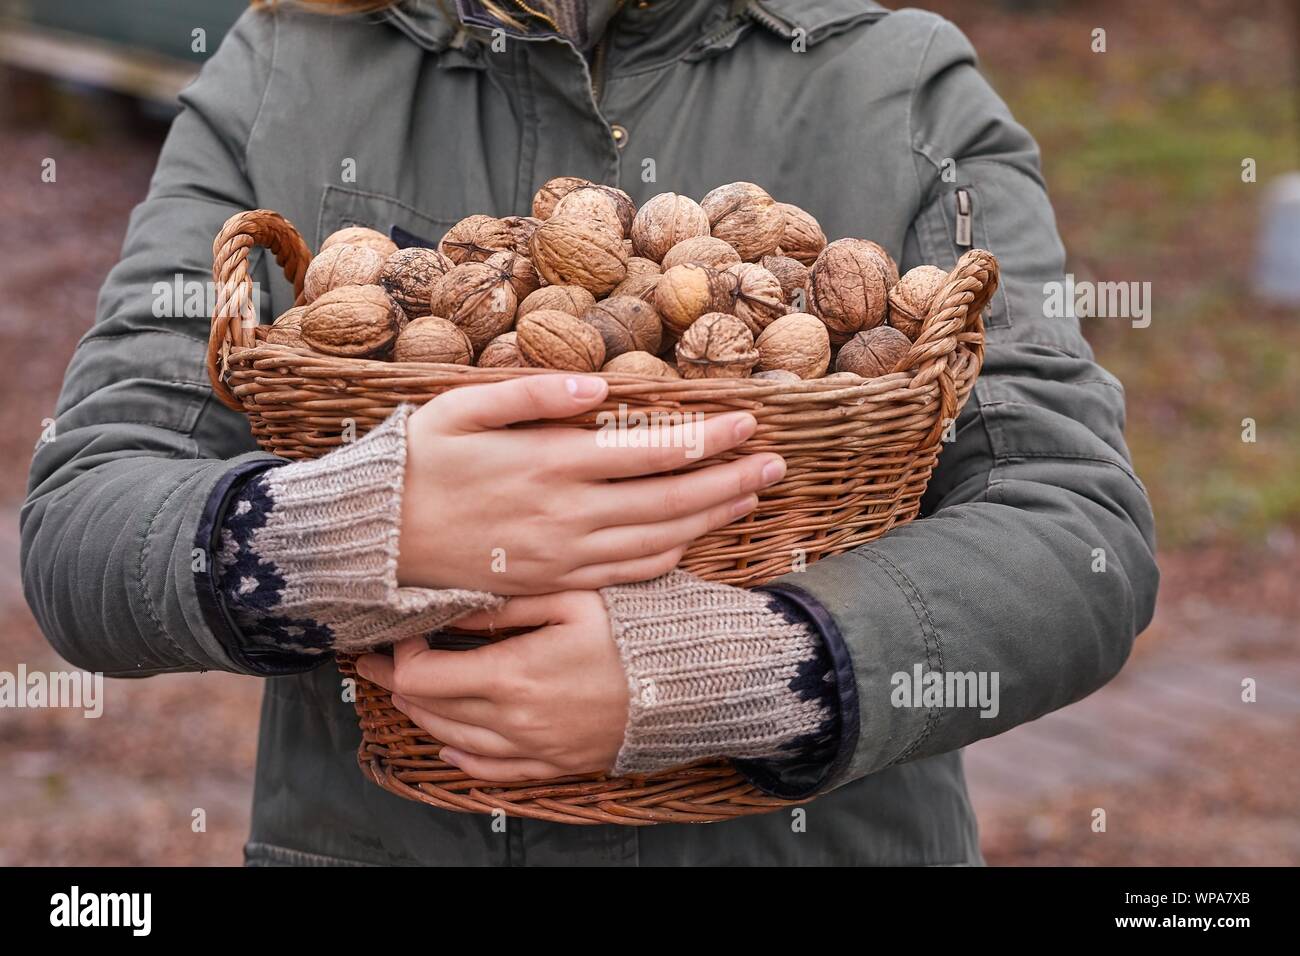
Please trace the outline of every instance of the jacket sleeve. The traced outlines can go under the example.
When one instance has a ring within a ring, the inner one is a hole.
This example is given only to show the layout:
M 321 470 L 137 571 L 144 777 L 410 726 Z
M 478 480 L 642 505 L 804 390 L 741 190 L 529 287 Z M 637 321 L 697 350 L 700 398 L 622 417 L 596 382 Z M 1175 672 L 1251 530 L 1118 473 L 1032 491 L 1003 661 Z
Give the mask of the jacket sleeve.
M 977 72 L 972 48 L 956 28 L 936 18 L 912 100 L 910 128 L 921 202 L 903 251 L 902 268 L 932 261 L 950 269 L 963 249 L 955 243 L 955 194 L 964 188 L 973 201 L 973 245 L 991 249 L 1002 266 L 1002 284 L 991 305 L 985 365 L 922 503 L 922 517 L 867 546 L 821 561 L 773 583 L 817 617 L 839 665 L 841 714 L 845 722 L 841 751 L 832 764 L 805 781 L 808 790 L 825 790 L 901 762 L 947 752 L 1038 717 L 1090 694 L 1117 673 L 1153 612 L 1157 583 L 1153 520 L 1145 490 L 1134 473 L 1123 438 L 1124 398 L 1120 382 L 1096 364 L 1074 318 L 1045 318 L 1045 284 L 1063 280 L 1064 254 L 1041 176 L 1036 145 Z M 996 693 L 992 707 L 912 695 L 917 667 L 924 673 L 980 675 Z M 955 160 L 956 182 L 941 175 L 947 159 Z
M 145 201 L 133 211 L 122 255 L 101 289 L 95 324 L 78 346 L 68 369 L 53 424 L 35 452 L 21 521 L 22 575 L 26 597 L 47 639 L 70 663 L 116 677 L 204 669 L 242 670 L 204 620 L 196 592 L 195 564 L 209 559 L 193 547 L 200 517 L 212 491 L 230 471 L 256 456 L 245 420 L 213 399 L 205 369 L 212 240 L 229 215 L 257 205 L 244 160 L 272 65 L 274 16 L 247 12 L 181 98 L 183 108 L 169 133 Z M 256 275 L 265 283 L 265 265 L 255 261 Z

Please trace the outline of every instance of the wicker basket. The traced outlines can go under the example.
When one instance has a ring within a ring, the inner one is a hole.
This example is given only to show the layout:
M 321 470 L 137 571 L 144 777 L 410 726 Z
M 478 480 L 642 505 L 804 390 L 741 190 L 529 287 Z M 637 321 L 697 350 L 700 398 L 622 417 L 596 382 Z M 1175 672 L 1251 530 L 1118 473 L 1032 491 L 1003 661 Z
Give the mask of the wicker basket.
M 855 385 L 810 380 L 795 385 L 751 380 L 670 380 L 604 373 L 611 386 L 603 411 L 618 408 L 711 414 L 750 410 L 760 426 L 741 452 L 778 451 L 789 465 L 784 480 L 761 493 L 758 510 L 694 542 L 681 567 L 715 581 L 750 587 L 788 572 L 797 556 L 808 562 L 861 545 L 914 518 L 938 457 L 943 431 L 965 401 L 983 363 L 983 311 L 998 282 L 997 261 L 985 250 L 963 254 L 908 355 L 893 373 Z M 220 401 L 246 414 L 261 448 L 289 459 L 315 458 L 383 421 L 402 402 L 421 404 L 448 388 L 546 372 L 332 358 L 266 343 L 252 303 L 248 256 L 256 245 L 270 249 L 301 301 L 303 276 L 312 255 L 294 226 L 275 212 L 256 210 L 232 216 L 214 242 L 213 278 L 219 290 L 208 350 L 208 370 Z M 715 822 L 791 805 L 757 791 L 726 761 L 707 761 L 647 777 L 575 776 L 539 782 L 502 784 L 474 779 L 437 758 L 441 745 L 393 707 L 389 693 L 359 677 L 356 706 L 363 737 L 358 756 L 360 767 L 376 784 L 400 796 L 450 810 L 511 815 L 573 824 Z M 597 410 L 569 423 L 595 427 Z M 351 659 L 339 659 L 341 672 L 356 677 Z

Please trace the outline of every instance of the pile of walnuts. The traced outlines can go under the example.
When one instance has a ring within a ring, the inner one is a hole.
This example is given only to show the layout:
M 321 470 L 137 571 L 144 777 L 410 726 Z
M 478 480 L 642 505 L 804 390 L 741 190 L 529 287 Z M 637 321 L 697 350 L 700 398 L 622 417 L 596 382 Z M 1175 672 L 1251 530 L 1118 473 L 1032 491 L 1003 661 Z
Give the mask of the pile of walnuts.
M 868 378 L 891 372 L 906 355 L 947 276 L 935 266 L 920 266 L 901 276 L 888 251 L 870 240 L 846 238 L 828 242 L 816 218 L 797 206 L 777 202 L 761 188 L 745 181 L 719 186 L 699 200 L 662 192 L 637 209 L 627 192 L 574 177 L 558 177 L 541 186 L 528 217 L 469 216 L 452 226 L 435 248 L 401 248 L 377 231 L 353 226 L 329 235 L 304 276 L 304 304 L 283 314 L 269 330 L 265 340 L 333 356 L 500 367 L 535 367 L 582 372 L 604 371 L 673 378 L 756 378 L 790 382 L 841 373 Z

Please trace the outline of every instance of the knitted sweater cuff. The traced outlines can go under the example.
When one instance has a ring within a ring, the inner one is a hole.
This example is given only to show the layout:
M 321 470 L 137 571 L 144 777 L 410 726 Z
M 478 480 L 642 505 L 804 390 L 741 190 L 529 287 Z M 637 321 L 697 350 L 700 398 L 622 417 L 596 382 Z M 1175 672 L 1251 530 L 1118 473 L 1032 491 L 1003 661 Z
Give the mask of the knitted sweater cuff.
M 711 757 L 762 759 L 789 757 L 836 735 L 836 711 L 818 636 L 808 624 L 786 617 L 770 595 L 707 582 L 679 570 L 652 581 L 601 589 L 627 678 L 630 701 L 624 740 L 613 769 L 615 774 L 649 773 Z
M 503 600 L 491 593 L 471 590 L 400 587 L 397 582 L 401 506 L 406 454 L 406 424 L 412 407 L 403 405 L 389 419 L 358 441 L 316 460 L 296 462 L 260 474 L 242 491 L 227 516 L 225 544 L 233 549 L 222 589 L 245 621 L 250 618 L 264 638 L 291 645 L 302 636 L 300 650 L 320 653 L 323 644 L 336 651 L 357 653 L 436 630 L 471 611 L 499 606 Z

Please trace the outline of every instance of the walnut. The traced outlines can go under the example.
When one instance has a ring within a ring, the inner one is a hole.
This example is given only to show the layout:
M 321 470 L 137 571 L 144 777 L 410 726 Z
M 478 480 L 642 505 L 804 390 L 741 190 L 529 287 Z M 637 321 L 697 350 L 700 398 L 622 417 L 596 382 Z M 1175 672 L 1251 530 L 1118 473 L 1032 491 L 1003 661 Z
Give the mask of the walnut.
M 857 239 L 842 239 L 829 244 L 817 258 L 810 270 L 805 287 L 808 310 L 822 319 L 830 330 L 832 342 L 839 345 L 856 333 L 882 324 L 886 315 L 888 290 L 893 285 L 887 253 L 874 243 Z
M 552 217 L 535 231 L 530 243 L 531 257 L 540 275 L 550 284 L 572 284 L 581 286 L 597 297 L 607 293 L 625 279 L 627 256 L 622 239 L 597 225 Z
M 527 364 L 520 353 L 517 343 L 517 334 L 514 330 L 498 336 L 486 345 L 478 357 L 476 364 L 480 367 L 488 368 L 523 367 Z
M 594 187 L 578 187 L 557 202 L 550 218 L 553 220 L 564 219 L 591 224 L 598 224 L 623 240 L 626 231 L 620 218 L 619 210 L 612 198 Z
M 737 277 L 737 285 L 732 313 L 745 322 L 753 334 L 757 335 L 775 320 L 789 312 L 779 280 L 769 271 L 756 263 L 740 263 L 726 270 Z
M 623 281 L 642 276 L 653 276 L 657 277 L 662 274 L 662 269 L 657 262 L 646 258 L 635 256 L 629 256 L 627 263 L 627 278 Z
M 774 369 L 756 372 L 751 377 L 751 379 L 769 381 L 790 384 L 801 382 L 800 376 L 786 369 Z
M 775 276 L 781 285 L 786 303 L 800 311 L 806 307 L 804 288 L 809 271 L 807 266 L 795 259 L 782 255 L 764 256 L 759 263 Z
M 288 310 L 275 320 L 267 331 L 265 340 L 268 344 L 283 345 L 295 347 L 306 347 L 301 334 L 301 320 L 306 311 L 306 306 L 300 306 Z
M 662 265 L 664 271 L 681 264 L 694 263 L 721 271 L 741 262 L 741 258 L 738 252 L 726 242 L 710 236 L 688 238 L 676 245 L 665 254 Z
M 891 373 L 910 350 L 911 342 L 904 333 L 889 326 L 880 326 L 856 334 L 840 349 L 835 366 L 837 372 L 850 372 L 868 379 Z
M 662 336 L 662 326 L 660 318 L 653 306 L 638 298 L 627 296 L 612 296 L 598 302 L 583 316 L 583 320 L 595 328 L 600 334 L 604 343 L 606 360 L 612 359 L 626 352 L 639 351 L 654 353 L 660 348 Z
M 543 221 L 533 216 L 522 217 L 514 216 L 500 218 L 500 223 L 508 230 L 512 238 L 513 246 L 513 251 L 525 256 L 529 255 L 529 242 L 534 231 Z
M 689 263 L 671 268 L 658 281 L 655 293 L 655 307 L 668 330 L 677 335 L 682 334 L 705 313 L 730 311 L 734 303 L 734 295 L 738 280 L 733 273 L 719 272 L 701 265 Z
M 500 270 L 485 263 L 472 262 L 456 266 L 439 281 L 433 292 L 431 303 L 432 313 L 450 320 L 464 331 L 477 351 L 495 337 L 509 330 L 514 320 L 517 302 L 513 288 Z
M 532 262 L 527 256 L 512 251 L 497 253 L 485 260 L 487 264 L 500 271 L 515 291 L 517 300 L 521 301 L 540 287 L 540 279 Z
M 576 317 L 582 317 L 595 303 L 595 297 L 581 286 L 560 284 L 545 286 L 529 294 L 519 306 L 516 318 L 521 319 L 527 314 L 540 309 L 557 310 L 566 312 Z
M 682 336 L 676 347 L 677 364 L 685 379 L 748 377 L 759 356 L 752 334 L 744 323 L 734 316 L 713 311 L 702 316 L 690 326 Z
M 546 220 L 550 218 L 557 202 L 570 192 L 580 187 L 593 185 L 590 181 L 580 177 L 562 176 L 549 180 L 537 191 L 532 201 L 532 216 L 540 220 Z
M 353 226 L 340 229 L 330 234 L 321 244 L 320 251 L 338 244 L 356 245 L 372 249 L 385 258 L 397 251 L 397 245 L 389 238 L 376 230 L 367 227 Z
M 636 210 L 631 197 L 622 190 L 599 184 L 588 184 L 576 188 L 558 200 L 549 218 L 565 218 L 589 222 L 599 222 L 607 226 L 621 238 L 626 239 L 630 231 Z
M 655 195 L 641 207 L 633 221 L 630 234 L 637 254 L 659 263 L 671 248 L 689 238 L 709 236 L 711 227 L 707 215 L 701 206 L 689 197 L 669 192 Z
M 775 252 L 783 236 L 785 221 L 784 213 L 768 193 L 753 183 L 737 182 L 718 187 L 707 194 L 700 203 L 708 216 L 712 235 L 727 242 L 734 247 L 743 261 L 754 261 Z
M 661 277 L 660 275 L 630 275 L 610 292 L 610 297 L 619 296 L 632 296 L 654 305 L 656 292 Z
M 421 362 L 470 365 L 473 357 L 473 347 L 467 335 L 453 323 L 440 317 L 430 315 L 413 320 L 398 336 L 393 348 L 393 360 L 400 362 Z
M 815 316 L 805 313 L 792 313 L 776 319 L 762 331 L 755 343 L 759 353 L 757 368 L 761 371 L 788 370 L 802 379 L 817 378 L 825 374 L 829 365 L 831 352 L 829 335 L 825 325 Z
M 811 265 L 827 244 L 827 239 L 817 220 L 810 214 L 801 208 L 792 204 L 778 203 L 778 207 L 785 215 L 784 230 L 779 244 L 780 254 L 793 258 L 805 265 Z
M 326 292 L 308 306 L 301 320 L 301 332 L 303 340 L 309 348 L 324 354 L 345 357 L 365 357 L 378 356 L 388 351 L 399 333 L 404 317 L 400 306 L 378 285 L 343 286 Z
M 888 295 L 889 308 L 888 321 L 891 326 L 900 330 L 913 342 L 917 339 L 939 293 L 947 285 L 948 274 L 941 269 L 931 265 L 922 265 L 909 270 L 890 291 Z
M 449 229 L 440 242 L 437 248 L 457 265 L 469 262 L 482 262 L 499 251 L 514 251 L 515 232 L 500 219 L 484 215 L 471 215 L 459 221 Z
M 649 377 L 680 378 L 678 371 L 666 362 L 652 354 L 642 351 L 632 351 L 620 354 L 606 363 L 600 371 Z
M 323 250 L 311 261 L 304 276 L 303 290 L 305 303 L 310 303 L 326 292 L 345 286 L 374 284 L 378 281 L 384 265 L 384 257 L 371 248 L 340 243 Z
M 518 323 L 516 342 L 521 355 L 529 366 L 581 372 L 598 371 L 604 363 L 605 355 L 603 340 L 595 328 L 565 312 L 541 309 L 530 313 Z
M 412 319 L 430 314 L 433 287 L 454 265 L 446 256 L 434 249 L 415 247 L 399 250 L 385 260 L 379 278 L 380 284 L 402 308 L 407 318 Z

